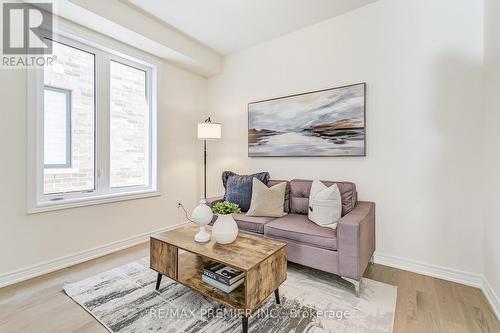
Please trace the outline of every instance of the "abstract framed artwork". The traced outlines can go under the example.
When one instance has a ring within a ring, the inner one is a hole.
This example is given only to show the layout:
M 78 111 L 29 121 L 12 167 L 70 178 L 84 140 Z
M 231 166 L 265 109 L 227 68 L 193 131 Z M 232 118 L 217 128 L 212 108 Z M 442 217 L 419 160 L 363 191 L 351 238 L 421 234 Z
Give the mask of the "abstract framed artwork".
M 366 112 L 366 83 L 360 83 L 351 85 L 253 102 L 248 104 L 248 157 L 306 156 L 310 157 L 321 156 L 366 156 L 365 116 Z

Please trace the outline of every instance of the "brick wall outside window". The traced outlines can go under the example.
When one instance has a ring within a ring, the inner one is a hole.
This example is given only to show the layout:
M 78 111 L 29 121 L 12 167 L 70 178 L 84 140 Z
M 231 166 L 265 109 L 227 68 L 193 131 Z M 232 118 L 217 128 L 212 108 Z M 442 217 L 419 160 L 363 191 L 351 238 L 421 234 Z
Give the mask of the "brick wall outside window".
M 52 67 L 44 69 L 44 84 L 52 86 L 71 90 L 72 124 L 71 167 L 67 168 L 44 169 L 44 194 L 89 190 L 94 189 L 94 55 L 54 42 L 54 53 L 58 56 Z M 111 64 L 112 74 L 110 80 L 110 96 L 111 130 L 110 134 L 111 162 L 111 187 L 139 185 L 146 185 L 147 181 L 149 128 L 149 110 L 145 95 L 146 91 L 145 84 L 146 77 L 145 72 L 117 63 Z M 56 106 L 46 105 L 48 108 Z

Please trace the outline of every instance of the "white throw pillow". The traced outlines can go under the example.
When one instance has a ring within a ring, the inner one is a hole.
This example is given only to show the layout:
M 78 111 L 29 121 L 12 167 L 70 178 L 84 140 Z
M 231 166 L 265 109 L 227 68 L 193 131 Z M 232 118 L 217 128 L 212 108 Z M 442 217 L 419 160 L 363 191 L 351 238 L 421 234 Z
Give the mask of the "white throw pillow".
M 336 229 L 338 220 L 341 218 L 342 206 L 341 196 L 337 184 L 333 184 L 332 186 L 328 187 L 321 182 L 316 180 L 314 180 L 312 184 L 309 199 L 308 219 L 320 226 Z

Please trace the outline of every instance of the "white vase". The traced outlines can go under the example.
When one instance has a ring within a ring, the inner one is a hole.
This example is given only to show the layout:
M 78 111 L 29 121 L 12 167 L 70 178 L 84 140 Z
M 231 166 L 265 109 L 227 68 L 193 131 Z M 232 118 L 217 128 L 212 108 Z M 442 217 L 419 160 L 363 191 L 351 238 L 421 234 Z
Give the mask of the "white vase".
M 223 215 L 219 215 L 213 226 L 212 231 L 212 236 L 215 241 L 220 244 L 228 244 L 233 242 L 237 238 L 238 234 L 238 227 L 232 215 L 233 214 L 227 214 Z
M 213 214 L 211 208 L 207 205 L 205 200 L 201 199 L 198 206 L 194 210 L 191 217 L 194 223 L 199 224 L 200 228 L 199 232 L 195 236 L 195 241 L 200 242 L 206 242 L 210 240 L 210 234 L 206 230 L 205 226 L 209 224 L 212 220 Z

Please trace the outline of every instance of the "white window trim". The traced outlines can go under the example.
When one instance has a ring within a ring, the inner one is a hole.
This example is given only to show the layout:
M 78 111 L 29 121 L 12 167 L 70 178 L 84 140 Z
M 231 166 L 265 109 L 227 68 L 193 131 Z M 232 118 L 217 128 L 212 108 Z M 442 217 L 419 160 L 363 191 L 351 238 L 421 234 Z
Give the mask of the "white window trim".
M 72 91 L 70 90 L 52 86 L 48 85 L 44 85 L 44 95 L 46 90 L 50 90 L 54 92 L 63 93 L 65 98 L 66 104 L 66 138 L 65 142 L 66 160 L 64 164 L 45 164 L 44 160 L 44 165 L 47 169 L 52 171 L 59 170 L 71 169 L 72 165 L 72 110 L 71 106 L 72 102 Z
M 85 39 L 64 31 L 59 31 L 53 34 L 52 39 L 86 51 L 95 54 L 95 72 L 109 69 L 109 65 L 103 66 L 103 62 L 115 61 L 146 71 L 148 99 L 150 103 L 150 174 L 149 186 L 140 186 L 116 188 L 110 189 L 109 184 L 109 174 L 104 171 L 109 170 L 110 124 L 109 115 L 110 107 L 109 84 L 104 84 L 100 78 L 106 77 L 106 73 L 95 77 L 95 150 L 95 190 L 62 194 L 44 195 L 43 190 L 44 169 L 43 160 L 43 134 L 43 69 L 35 68 L 27 70 L 28 107 L 27 124 L 28 141 L 27 158 L 28 163 L 27 188 L 27 214 L 106 203 L 150 197 L 160 196 L 158 174 L 159 170 L 157 120 L 157 66 L 149 61 L 130 56 L 101 45 L 89 39 Z

